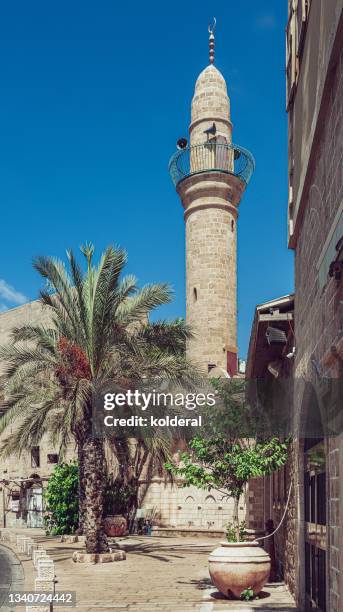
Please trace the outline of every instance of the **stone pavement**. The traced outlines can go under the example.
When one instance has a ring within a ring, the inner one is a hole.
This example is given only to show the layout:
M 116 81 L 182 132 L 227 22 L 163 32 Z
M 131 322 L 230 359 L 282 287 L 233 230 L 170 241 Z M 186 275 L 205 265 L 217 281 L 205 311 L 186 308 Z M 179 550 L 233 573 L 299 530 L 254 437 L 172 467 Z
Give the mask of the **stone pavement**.
M 10 612 L 10 608 L 6 604 L 8 591 L 13 590 L 22 590 L 24 586 L 24 574 L 22 566 L 16 555 L 13 553 L 11 549 L 6 546 L 1 544 L 0 547 L 0 608 L 1 612 Z
M 230 601 L 222 597 L 210 583 L 207 561 L 209 553 L 218 544 L 211 538 L 162 537 L 164 538 L 136 536 L 118 539 L 120 547 L 127 551 L 127 561 L 104 564 L 74 564 L 71 559 L 72 553 L 81 548 L 79 543 L 60 543 L 57 538 L 47 537 L 39 530 L 19 530 L 31 536 L 38 542 L 43 544 L 48 553 L 55 561 L 55 569 L 58 582 L 57 591 L 76 590 L 77 612 L 182 612 L 194 611 L 201 612 L 251 612 L 257 609 L 261 611 L 296 612 L 293 601 L 284 584 L 268 584 L 259 599 L 252 602 Z M 32 588 L 29 584 L 32 563 L 25 560 L 23 564 L 26 575 L 25 589 Z M 57 607 L 61 612 L 71 608 Z

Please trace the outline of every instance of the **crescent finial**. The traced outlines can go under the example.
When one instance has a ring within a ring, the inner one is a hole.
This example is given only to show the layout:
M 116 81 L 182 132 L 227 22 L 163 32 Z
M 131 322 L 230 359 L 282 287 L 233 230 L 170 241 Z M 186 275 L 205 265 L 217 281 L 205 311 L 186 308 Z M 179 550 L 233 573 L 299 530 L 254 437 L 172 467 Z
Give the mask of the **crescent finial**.
M 209 23 L 208 30 L 209 34 L 213 34 L 214 35 L 215 30 L 217 21 L 215 16 L 213 19 L 212 25 L 210 24 Z
M 210 23 L 208 27 L 209 37 L 209 58 L 210 64 L 214 64 L 214 51 L 215 41 L 214 32 L 216 27 L 216 23 L 217 23 L 216 19 L 214 16 L 212 26 Z

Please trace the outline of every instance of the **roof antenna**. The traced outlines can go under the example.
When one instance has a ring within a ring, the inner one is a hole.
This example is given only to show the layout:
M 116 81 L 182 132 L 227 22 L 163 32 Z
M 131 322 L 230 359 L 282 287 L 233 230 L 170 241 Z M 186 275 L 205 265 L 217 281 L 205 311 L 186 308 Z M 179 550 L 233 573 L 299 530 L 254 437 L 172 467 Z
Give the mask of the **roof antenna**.
M 208 27 L 209 37 L 209 58 L 210 64 L 214 64 L 214 55 L 215 39 L 214 34 L 216 26 L 216 19 L 214 16 L 212 26 L 210 23 Z

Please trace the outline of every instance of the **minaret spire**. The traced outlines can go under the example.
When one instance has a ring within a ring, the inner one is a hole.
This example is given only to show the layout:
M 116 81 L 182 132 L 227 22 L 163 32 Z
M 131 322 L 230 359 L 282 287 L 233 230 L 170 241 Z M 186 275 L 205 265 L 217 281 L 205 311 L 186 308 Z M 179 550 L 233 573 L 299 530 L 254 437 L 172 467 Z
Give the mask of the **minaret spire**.
M 214 34 L 216 26 L 216 19 L 214 16 L 213 21 L 213 25 L 209 24 L 208 28 L 209 36 L 209 58 L 210 64 L 214 64 L 214 55 L 215 39 Z

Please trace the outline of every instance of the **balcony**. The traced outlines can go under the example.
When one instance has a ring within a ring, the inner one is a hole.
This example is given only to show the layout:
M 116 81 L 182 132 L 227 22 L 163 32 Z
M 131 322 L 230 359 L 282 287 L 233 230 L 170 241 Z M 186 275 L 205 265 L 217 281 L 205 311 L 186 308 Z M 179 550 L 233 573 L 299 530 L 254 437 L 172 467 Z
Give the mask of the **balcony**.
M 219 143 L 207 142 L 207 143 L 190 146 L 184 149 L 178 150 L 172 157 L 168 166 L 171 177 L 175 186 L 176 186 L 184 179 L 190 176 L 206 172 L 222 172 L 233 175 L 240 179 L 245 187 L 249 182 L 255 167 L 255 160 L 251 153 L 247 150 L 236 145 Z

